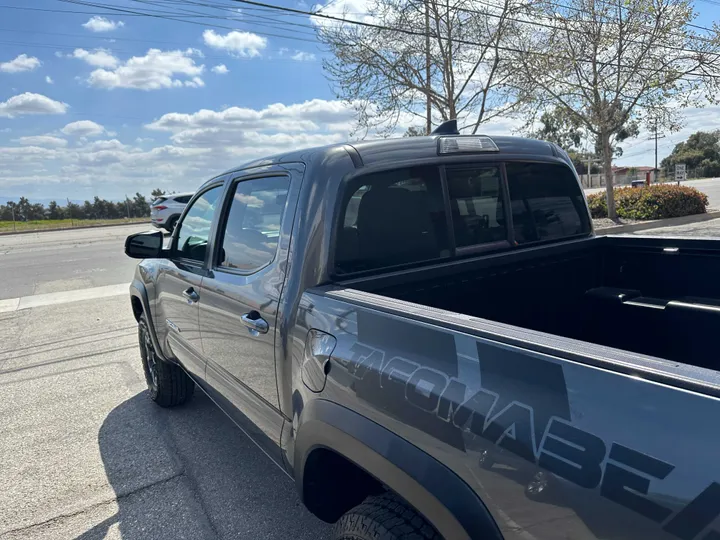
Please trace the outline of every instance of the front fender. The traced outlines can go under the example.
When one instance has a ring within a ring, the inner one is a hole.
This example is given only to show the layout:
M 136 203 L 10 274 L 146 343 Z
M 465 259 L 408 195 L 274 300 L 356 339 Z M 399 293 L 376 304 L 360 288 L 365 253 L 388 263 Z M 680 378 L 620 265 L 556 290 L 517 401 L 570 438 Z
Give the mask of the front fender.
M 315 448 L 327 448 L 343 456 L 367 472 L 408 502 L 429 521 L 444 538 L 456 540 L 465 539 L 502 540 L 502 534 L 485 506 L 472 489 L 457 475 L 437 460 L 399 436 L 376 423 L 344 407 L 322 399 L 313 399 L 305 404 L 295 439 L 294 456 L 295 481 L 302 498 L 303 491 L 303 475 L 307 458 Z
M 130 285 L 129 291 L 132 298 L 136 298 L 140 303 L 143 311 L 146 315 L 146 319 L 150 330 L 151 336 L 156 353 L 163 361 L 170 361 L 166 356 L 158 340 L 156 330 L 155 331 L 154 318 L 150 310 L 147 292 L 145 285 L 139 279 L 135 278 Z

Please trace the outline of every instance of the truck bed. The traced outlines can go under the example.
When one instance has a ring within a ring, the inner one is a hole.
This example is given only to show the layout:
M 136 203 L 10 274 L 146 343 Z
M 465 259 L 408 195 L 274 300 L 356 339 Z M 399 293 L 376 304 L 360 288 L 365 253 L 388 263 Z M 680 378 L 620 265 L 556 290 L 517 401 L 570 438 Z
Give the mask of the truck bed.
M 551 246 L 543 246 L 469 260 L 354 282 L 351 287 L 391 298 L 529 329 L 701 367 L 719 369 L 713 353 L 718 345 L 715 329 L 720 328 L 720 282 L 713 278 L 720 269 L 720 252 L 713 241 L 675 238 L 631 237 L 597 237 Z

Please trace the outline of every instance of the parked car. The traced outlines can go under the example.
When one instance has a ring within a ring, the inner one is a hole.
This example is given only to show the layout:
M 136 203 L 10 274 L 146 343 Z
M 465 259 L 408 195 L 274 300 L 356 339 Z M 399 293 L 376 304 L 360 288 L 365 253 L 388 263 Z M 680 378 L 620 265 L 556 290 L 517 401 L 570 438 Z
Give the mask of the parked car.
M 151 221 L 154 226 L 158 228 L 163 228 L 169 232 L 173 231 L 178 219 L 186 206 L 192 197 L 194 193 L 181 193 L 161 196 L 151 203 Z
M 294 481 L 306 508 L 335 527 L 334 538 L 561 539 L 720 539 L 714 524 L 720 512 L 720 472 L 713 419 L 720 413 L 717 352 L 720 323 L 720 241 L 632 236 L 595 237 L 584 196 L 568 154 L 552 143 L 509 137 L 459 136 L 450 122 L 432 136 L 341 144 L 257 160 L 207 181 L 189 202 L 166 249 L 160 232 L 131 235 L 124 246 L 129 256 L 142 259 L 129 290 L 150 397 L 162 407 L 185 403 L 199 385 Z

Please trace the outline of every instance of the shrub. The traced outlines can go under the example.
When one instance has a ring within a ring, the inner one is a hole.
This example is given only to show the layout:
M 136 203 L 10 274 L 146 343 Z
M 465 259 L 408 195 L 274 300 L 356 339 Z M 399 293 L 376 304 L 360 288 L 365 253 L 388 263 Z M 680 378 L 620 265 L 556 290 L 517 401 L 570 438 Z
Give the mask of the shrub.
M 603 218 L 607 218 L 608 213 L 607 210 L 607 205 L 606 192 L 603 191 L 589 195 L 587 198 L 590 211 L 593 219 Z
M 708 202 L 707 195 L 692 187 L 672 185 L 653 185 L 640 188 L 634 188 L 628 187 L 615 189 L 615 199 L 617 215 L 621 218 L 637 220 L 653 220 L 705 213 Z M 597 219 L 607 217 L 606 193 L 602 192 L 588 196 L 588 202 L 592 217 Z

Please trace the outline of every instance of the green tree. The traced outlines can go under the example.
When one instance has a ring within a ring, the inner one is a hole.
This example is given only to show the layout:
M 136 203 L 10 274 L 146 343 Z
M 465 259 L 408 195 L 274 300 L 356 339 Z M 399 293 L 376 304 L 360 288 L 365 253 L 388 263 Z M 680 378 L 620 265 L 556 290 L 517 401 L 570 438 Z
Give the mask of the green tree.
M 48 206 L 48 218 L 54 220 L 59 219 L 63 219 L 65 216 L 65 212 L 63 208 L 58 205 L 56 201 L 52 200 Z
M 608 216 L 616 218 L 611 165 L 617 143 L 636 131 L 638 123 L 673 130 L 679 129 L 682 109 L 717 102 L 720 85 L 720 40 L 715 29 L 711 34 L 699 33 L 692 24 L 696 16 L 689 0 L 636 0 L 632 2 L 615 2 L 592 0 L 569 0 L 563 3 L 539 2 L 532 7 L 536 17 L 553 22 L 545 26 L 527 26 L 512 47 L 518 50 L 511 64 L 513 84 L 530 97 L 525 113 L 530 119 L 549 107 L 559 107 L 576 119 L 594 140 L 596 148 L 602 158 L 607 190 Z
M 665 169 L 667 174 L 672 175 L 676 164 L 686 164 L 688 169 L 695 169 L 698 177 L 711 177 L 720 176 L 720 130 L 709 132 L 700 131 L 693 134 L 685 141 L 676 145 L 670 155 L 661 161 L 661 168 Z
M 420 127 L 410 126 L 403 135 L 403 137 L 413 137 L 422 136 L 426 135 L 425 130 L 425 129 Z
M 150 206 L 145 197 L 141 193 L 136 193 L 136 194 L 132 201 L 133 211 L 133 215 L 137 217 L 148 217 L 150 214 Z
M 159 188 L 156 188 L 152 190 L 151 195 L 152 199 L 154 200 L 162 196 L 166 193 L 165 191 Z

